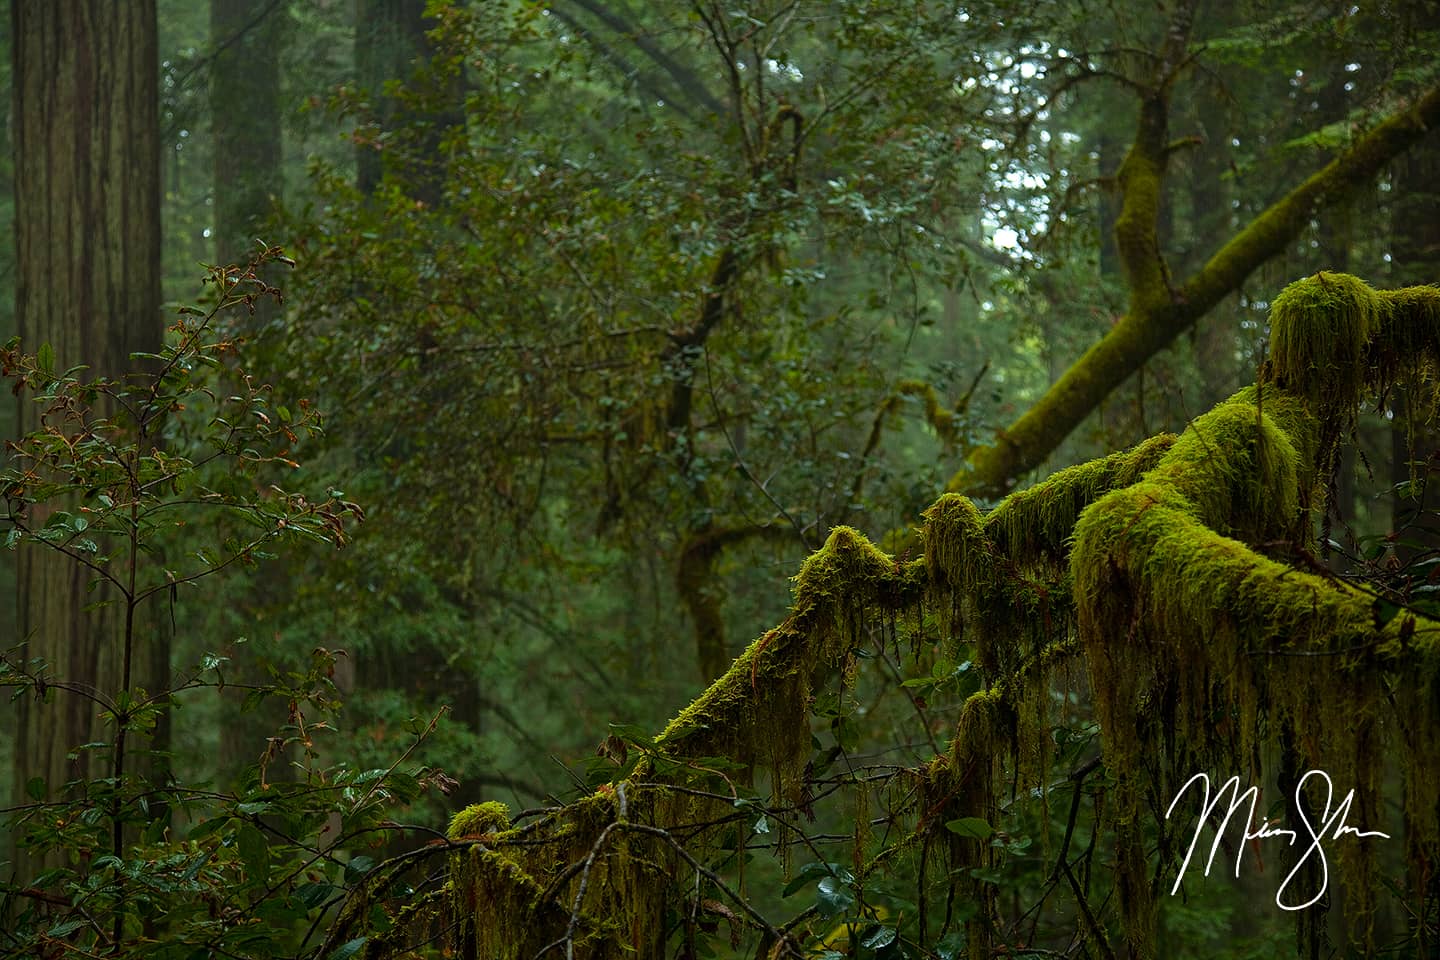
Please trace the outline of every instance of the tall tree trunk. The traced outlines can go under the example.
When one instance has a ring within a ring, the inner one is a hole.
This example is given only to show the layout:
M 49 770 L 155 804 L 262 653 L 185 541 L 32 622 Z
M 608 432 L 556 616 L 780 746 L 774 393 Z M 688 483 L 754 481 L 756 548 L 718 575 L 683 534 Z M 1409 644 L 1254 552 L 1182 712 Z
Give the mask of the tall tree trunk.
M 256 231 L 282 189 L 282 142 L 280 108 L 280 52 L 285 39 L 286 10 L 267 0 L 210 0 L 211 45 L 214 52 L 210 90 L 215 159 L 215 214 L 214 233 L 217 264 L 243 262 L 254 252 Z
M 130 353 L 157 350 L 160 340 L 160 193 L 156 0 L 68 0 L 17 0 L 11 6 L 17 262 L 16 312 L 23 343 L 32 351 L 49 342 L 60 369 L 83 362 L 93 376 L 117 376 L 131 367 Z M 20 552 L 18 566 L 18 623 L 26 657 L 44 659 L 50 676 L 112 692 L 120 686 L 123 636 L 123 602 L 88 610 L 107 588 L 88 589 L 92 576 L 58 553 L 34 548 Z M 49 703 L 30 695 L 20 698 L 14 769 L 16 787 L 38 775 L 52 798 L 71 779 L 105 775 L 87 751 L 71 761 L 66 754 L 82 743 L 113 739 L 114 731 L 102 729 L 91 701 L 58 690 Z M 163 688 L 168 674 L 168 636 L 143 630 L 135 654 L 131 685 L 153 691 Z M 39 428 L 39 407 L 27 399 L 20 404 L 19 429 L 23 433 Z
M 287 31 L 286 9 L 270 0 L 210 0 L 211 49 L 215 52 L 211 67 L 210 96 L 214 151 L 214 228 L 215 263 L 244 265 L 255 252 L 259 228 L 283 188 L 280 55 Z M 228 687 L 220 719 L 218 773 L 222 782 L 235 770 L 254 763 L 265 749 L 267 737 L 277 734 L 275 718 L 260 710 L 242 714 L 239 709 L 246 692 L 243 685 Z M 273 563 L 261 566 L 241 606 L 246 619 L 256 619 L 263 607 L 286 595 L 279 578 L 283 575 L 280 567 Z M 278 313 L 278 304 L 267 296 L 256 301 L 254 316 L 245 320 L 251 329 L 260 329 Z M 237 663 L 243 683 L 260 683 L 266 678 L 257 663 Z M 270 768 L 282 777 L 289 767 L 279 763 Z M 281 279 L 261 273 L 271 283 Z
M 409 118 L 419 137 L 409 143 L 392 139 L 404 105 L 383 92 L 388 81 L 413 81 L 417 66 L 436 52 L 425 34 L 431 23 L 424 15 L 425 0 L 357 0 L 355 57 L 359 83 L 371 98 L 384 140 L 385 149 L 362 143 L 357 153 L 357 184 L 365 194 L 373 193 L 382 181 L 387 153 L 394 155 L 407 166 L 403 173 L 408 195 L 431 206 L 438 204 L 443 192 L 443 163 L 438 160 L 441 142 L 446 132 L 463 121 L 459 88 L 431 92 L 433 111 Z
M 13 310 L 13 285 L 14 269 L 13 248 L 0 247 L 0 340 L 7 340 L 16 333 Z M 9 125 L 0 123 L 0 191 L 13 191 L 13 154 Z M 16 605 L 6 601 L 0 603 L 0 639 L 0 650 L 9 647 L 19 635 Z M 14 551 L 0 550 L 0 597 L 14 597 L 16 569 Z M 0 17 L 0 78 L 8 87 L 10 79 L 10 23 Z M 3 444 L 16 436 L 16 409 L 10 404 L 0 403 L 0 450 L 6 449 Z M 8 737 L 0 741 L 0 770 L 9 771 L 14 759 L 14 744 Z M 9 776 L 0 776 L 0 808 L 20 801 L 11 798 Z M 5 211 L 0 211 L 0 236 L 13 230 L 13 216 L 5 216 Z M 0 718 L 9 719 L 5 708 L 0 710 Z

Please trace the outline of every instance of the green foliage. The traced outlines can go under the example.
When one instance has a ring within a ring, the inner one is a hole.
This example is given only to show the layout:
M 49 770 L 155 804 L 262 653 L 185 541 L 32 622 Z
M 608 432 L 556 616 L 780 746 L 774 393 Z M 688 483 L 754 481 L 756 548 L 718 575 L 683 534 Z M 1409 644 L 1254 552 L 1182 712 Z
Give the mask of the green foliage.
M 316 952 L 310 932 L 349 891 L 361 887 L 375 861 L 361 852 L 386 830 L 388 811 L 447 781 L 437 771 L 404 767 L 404 755 L 386 768 L 363 772 L 321 763 L 316 741 L 330 727 L 339 703 L 333 681 L 337 654 L 319 647 L 296 671 L 276 671 L 248 689 L 248 705 L 272 698 L 287 705 L 289 720 L 234 793 L 189 779 L 166 763 L 136 764 L 158 748 L 147 742 L 168 717 L 225 689 L 241 652 L 210 638 L 213 645 L 164 689 L 144 690 L 119 677 L 68 677 L 64 666 L 28 658 L 24 644 L 0 653 L 0 683 L 41 710 L 98 710 L 110 731 L 104 741 L 69 746 L 98 758 L 106 774 L 61 784 L 30 778 L 23 798 L 4 812 L 16 846 L 0 889 L 0 956 L 106 955 L 119 957 L 286 956 Z M 181 308 L 160 353 L 136 356 L 137 371 L 117 380 L 88 379 L 81 368 L 57 370 L 48 344 L 26 354 L 13 339 L 0 352 L 4 373 L 26 400 L 43 407 L 42 427 L 15 442 L 0 478 L 5 507 L 3 541 L 10 549 L 54 553 L 88 571 L 99 604 L 121 608 L 119 636 L 92 636 L 91 642 L 120 644 L 127 664 L 143 630 L 162 629 L 183 592 L 205 588 L 222 572 L 252 569 L 283 543 L 343 544 L 361 509 L 336 491 L 313 499 L 280 485 L 284 474 L 298 470 L 293 449 L 320 431 L 319 412 L 302 400 L 291 410 L 234 365 L 234 343 L 224 332 L 236 314 L 279 292 L 256 277 L 261 266 L 286 259 L 277 248 L 263 248 L 247 266 L 211 270 L 212 306 Z
M 992 505 L 946 497 L 927 515 L 924 561 L 912 560 L 906 529 L 964 456 L 1037 399 L 1122 313 L 1104 207 L 1170 9 L 863 2 L 670 6 L 562 1 L 431 5 L 433 58 L 407 76 L 354 78 L 349 3 L 291 4 L 285 85 L 304 112 L 286 115 L 288 167 L 289 234 L 302 262 L 288 314 L 268 319 L 236 348 L 289 392 L 322 397 L 329 437 L 307 438 L 303 473 L 273 462 L 238 480 L 186 453 L 205 425 L 181 414 L 164 448 L 197 464 L 197 485 L 240 503 L 173 532 L 204 543 L 164 557 L 203 554 L 179 575 L 206 573 L 236 550 L 247 498 L 274 481 L 366 503 L 372 517 L 341 556 L 276 558 L 223 586 L 174 593 L 182 645 L 210 683 L 256 687 L 241 718 L 302 706 L 215 816 L 171 800 L 180 824 L 209 815 L 232 886 L 265 873 L 303 907 L 263 949 L 346 957 L 451 941 L 454 950 L 531 958 L 568 928 L 577 949 L 730 955 L 744 946 L 887 958 L 1001 949 L 1100 954 L 1119 934 L 1105 823 L 1117 786 L 1094 763 L 1101 738 L 1085 685 L 1065 670 L 1077 652 L 1069 553 L 1078 516 L 1169 458 L 1168 475 L 1219 533 L 1246 536 L 1294 513 L 1309 491 L 1287 485 L 1269 513 L 1271 485 L 1296 471 L 1273 429 L 1245 463 L 1209 461 L 1209 449 L 1246 452 L 1248 413 L 1233 406 L 1183 436 L 1143 437 L 1181 427 L 1254 374 L 1268 303 L 1242 297 L 1111 397 L 1053 460 L 1084 463 Z M 1384 16 L 1284 8 L 1206 11 L 1176 85 L 1164 220 L 1160 265 L 1182 278 L 1289 184 L 1295 164 L 1329 148 L 1426 72 Z M 166 76 L 169 289 L 209 250 L 210 157 L 201 136 L 208 45 L 198 7 L 171 4 Z M 784 615 L 772 581 L 841 524 L 876 533 L 893 559 L 847 530 L 839 543 L 906 601 L 900 611 L 847 584 L 833 549 L 805 568 L 800 600 L 828 616 L 837 592 L 855 601 L 815 635 L 768 631 L 726 672 L 734 640 Z M 1218 883 L 1164 909 L 1159 944 L 1171 956 L 1264 950 L 1291 932 L 1266 930 L 1237 947 L 1248 920 Z M 1357 559 L 1379 595 L 1355 616 L 1399 635 L 1409 613 L 1431 614 L 1429 567 L 1390 569 L 1388 543 L 1376 533 Z M 225 784 L 236 771 L 212 732 L 237 716 L 187 693 L 182 769 Z M 386 835 L 385 809 L 407 802 L 438 842 L 388 858 L 363 843 Z M 1258 291 L 1321 265 L 1315 228 L 1254 279 Z M 93 517 L 66 505 L 67 519 L 28 546 L 96 541 Z M 289 847 L 255 797 L 315 816 L 282 826 L 322 856 Z M 505 930 L 444 923 L 482 903 L 512 918 Z M 656 738 L 666 710 L 693 697 L 696 659 L 713 688 Z M 1383 236 L 1354 239 L 1348 253 L 1379 277 Z M 1177 520 L 1158 505 L 1124 518 L 1138 537 Z M 356 152 L 384 173 L 373 193 L 355 186 Z M 213 936 L 259 916 L 226 900 Z M 438 838 L 456 806 L 486 827 Z M 1320 371 L 1364 381 L 1358 369 L 1325 365 L 1325 331 L 1313 336 Z M 1256 406 L 1290 430 L 1270 387 Z M 674 896 L 656 911 L 646 899 L 659 879 Z M 614 866 L 628 856 L 644 866 L 637 882 Z M 1177 609 L 1205 598 L 1171 589 Z

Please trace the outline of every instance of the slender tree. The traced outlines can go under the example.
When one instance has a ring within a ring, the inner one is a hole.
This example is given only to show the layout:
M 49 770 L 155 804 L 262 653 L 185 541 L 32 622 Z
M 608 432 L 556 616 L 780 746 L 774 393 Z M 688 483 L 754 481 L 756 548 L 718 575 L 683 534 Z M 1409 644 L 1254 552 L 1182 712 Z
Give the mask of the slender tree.
M 11 6 L 17 262 L 16 311 L 22 341 L 33 348 L 49 343 L 57 370 L 84 363 L 93 377 L 116 376 L 129 367 L 131 352 L 155 350 L 161 337 L 157 23 L 154 0 L 48 2 L 44 0 L 19 0 Z M 168 670 L 168 640 L 156 631 L 142 631 L 137 646 L 124 650 L 117 595 L 69 559 L 51 550 L 21 551 L 18 570 L 18 624 L 25 655 L 74 689 L 159 688 Z M 80 744 L 109 739 L 98 728 L 96 705 L 84 696 L 59 696 L 49 703 L 30 697 L 20 699 L 14 768 L 18 795 L 37 776 L 54 796 L 67 781 L 90 774 L 86 752 L 73 752 Z M 22 433 L 45 428 L 44 408 L 26 396 L 20 403 L 19 424 Z M 41 527 L 45 518 L 32 515 L 28 522 Z

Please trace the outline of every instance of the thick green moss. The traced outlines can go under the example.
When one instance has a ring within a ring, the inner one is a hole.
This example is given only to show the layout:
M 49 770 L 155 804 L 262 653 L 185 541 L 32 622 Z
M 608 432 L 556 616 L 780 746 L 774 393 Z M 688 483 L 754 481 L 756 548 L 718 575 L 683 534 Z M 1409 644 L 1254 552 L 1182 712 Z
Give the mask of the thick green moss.
M 447 837 L 452 841 L 458 841 L 504 830 L 509 827 L 509 807 L 502 802 L 490 801 L 467 806 L 453 816 L 447 832 Z
M 985 531 L 997 548 L 1012 561 L 1022 566 L 1041 563 L 1064 564 L 1068 559 L 1069 546 L 1079 514 L 1100 496 L 1113 489 L 1129 485 L 1157 464 L 1177 439 L 1172 434 L 1159 434 L 1130 449 L 1059 471 L 1045 481 L 1007 496 L 985 519 Z
M 1358 406 L 1368 379 L 1367 348 L 1379 331 L 1386 312 L 1381 297 L 1363 281 L 1345 274 L 1323 272 L 1291 284 L 1271 303 L 1270 374 L 1276 384 L 1316 402 L 1323 400 L 1350 407 Z
M 1313 506 L 1337 423 L 1399 376 L 1421 372 L 1438 355 L 1440 299 L 1430 287 L 1381 294 L 1344 275 L 1326 274 L 1295 284 L 1275 302 L 1275 351 L 1260 381 L 1198 418 L 1178 437 L 1161 436 L 1121 453 L 1067 470 L 983 513 L 965 496 L 943 496 L 923 516 L 924 559 L 901 564 L 850 528 L 839 527 L 798 572 L 790 616 L 750 645 L 723 676 L 676 716 L 655 741 L 666 762 L 644 761 L 622 782 L 523 828 L 508 828 L 504 808 L 486 803 L 456 816 L 451 838 L 482 838 L 454 867 L 455 909 L 467 912 L 471 942 L 508 958 L 504 941 L 529 928 L 564 931 L 575 903 L 585 956 L 660 956 L 664 908 L 684 870 L 667 845 L 625 827 L 719 821 L 730 804 L 666 788 L 708 756 L 768 770 L 777 796 L 795 803 L 811 747 L 808 709 L 815 687 L 826 677 L 850 678 L 867 625 L 921 607 L 939 610 L 956 631 L 973 631 L 988 686 L 964 703 L 948 751 L 916 773 L 908 800 L 919 815 L 918 843 L 944 845 L 950 868 L 983 865 L 994 849 L 943 831 L 946 820 L 973 815 L 997 824 L 1007 761 L 1018 765 L 1017 782 L 1045 783 L 1045 701 L 1061 667 L 1083 652 L 1115 794 L 1109 809 L 1116 847 L 1117 885 L 1131 954 L 1153 955 L 1153 861 L 1147 854 L 1144 797 L 1174 796 L 1174 778 L 1201 770 L 1245 772 L 1281 738 L 1294 761 L 1325 769 L 1367 804 L 1379 797 L 1380 764 L 1358 762 L 1398 743 L 1407 759 L 1404 811 L 1411 862 L 1435 862 L 1440 851 L 1440 624 L 1405 613 L 1380 623 L 1373 598 L 1305 565 Z M 982 906 L 971 949 L 983 953 L 993 885 L 969 882 L 961 869 L 962 894 Z M 701 853 L 716 837 L 703 829 L 688 840 Z M 1359 878 L 1364 864 L 1343 862 L 1342 876 Z M 1363 913 L 1363 884 L 1346 883 Z M 578 865 L 590 862 L 583 898 Z
M 1375 598 L 1330 577 L 1306 571 L 1258 552 L 1308 544 L 1309 516 L 1303 507 L 1316 474 L 1304 452 L 1315 448 L 1316 418 L 1301 416 L 1301 400 L 1276 384 L 1243 392 L 1196 421 L 1142 481 L 1102 497 L 1078 520 L 1071 557 L 1079 629 L 1104 740 L 1106 763 L 1118 783 L 1114 815 L 1120 860 L 1144 872 L 1140 770 L 1146 771 L 1145 793 L 1168 797 L 1195 770 L 1245 771 L 1260 753 L 1261 742 L 1284 738 L 1306 769 L 1319 766 L 1373 805 L 1379 796 L 1378 744 L 1396 739 L 1395 716 L 1385 709 L 1387 687 L 1409 674 L 1433 675 L 1440 656 L 1440 623 L 1404 615 L 1377 627 Z M 1141 955 L 1151 955 L 1154 905 L 1139 875 L 1121 882 L 1122 906 L 1133 948 Z M 1406 802 L 1406 831 L 1433 853 L 1437 838 L 1436 791 L 1425 786 Z M 1341 869 L 1360 915 L 1369 901 L 1354 849 Z M 1440 776 L 1436 753 L 1405 752 L 1428 772 L 1410 782 L 1430 783 Z

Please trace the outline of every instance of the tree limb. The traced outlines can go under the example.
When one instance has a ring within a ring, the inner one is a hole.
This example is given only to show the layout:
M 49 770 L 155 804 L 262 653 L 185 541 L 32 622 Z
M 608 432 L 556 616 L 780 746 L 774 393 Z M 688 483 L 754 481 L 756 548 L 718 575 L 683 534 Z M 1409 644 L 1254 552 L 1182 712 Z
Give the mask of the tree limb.
M 1269 207 L 1217 251 L 1201 270 L 1172 292 L 1155 286 L 1157 276 L 1143 258 L 1143 238 L 1129 237 L 1126 269 L 1132 295 L 1129 311 L 1056 382 L 1033 407 L 999 435 L 995 444 L 977 449 L 949 482 L 946 489 L 993 497 L 1003 494 L 1019 475 L 1040 465 L 1099 403 L 1150 358 L 1170 344 L 1245 280 L 1251 273 L 1298 238 L 1316 213 L 1367 186 L 1386 164 L 1423 138 L 1440 120 L 1440 86 L 1434 87 L 1384 120 L 1318 172 Z M 1134 197 L 1127 188 L 1126 207 L 1151 196 Z M 1167 143 L 1162 137 L 1157 146 L 1163 150 Z M 1123 227 L 1117 222 L 1117 240 Z

